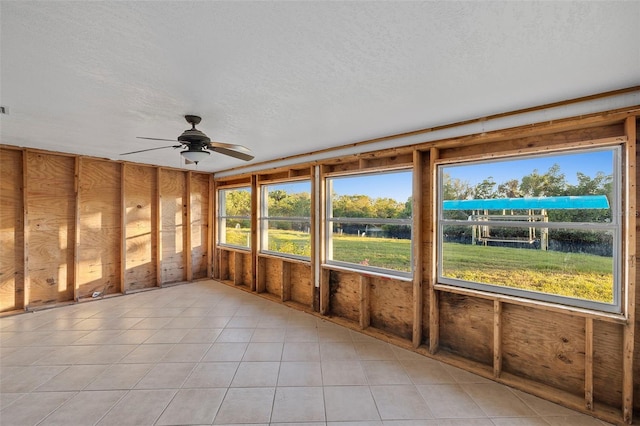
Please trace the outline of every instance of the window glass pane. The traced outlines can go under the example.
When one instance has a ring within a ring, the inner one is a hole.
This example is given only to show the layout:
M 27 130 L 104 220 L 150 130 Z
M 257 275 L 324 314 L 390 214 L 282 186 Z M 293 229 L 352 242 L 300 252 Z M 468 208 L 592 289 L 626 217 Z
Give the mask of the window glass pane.
M 297 256 L 310 257 L 311 248 L 310 227 L 310 222 L 278 220 L 269 220 L 267 230 L 266 228 L 268 245 L 267 250 Z
M 225 244 L 246 247 L 250 247 L 250 221 L 248 220 L 227 219 L 225 222 L 224 235 L 225 239 L 223 240 Z
M 520 159 L 446 166 L 442 166 L 442 217 L 446 219 L 467 220 L 521 220 L 530 221 L 610 223 L 613 219 L 615 149 L 532 157 Z
M 311 251 L 310 224 L 311 202 L 311 181 L 305 181 L 266 185 L 262 187 L 261 250 L 302 257 L 310 257 Z
M 387 269 L 391 273 L 411 274 L 412 268 L 412 228 L 411 224 L 412 212 L 412 171 L 402 171 L 362 174 L 328 178 L 327 183 L 328 190 L 331 195 L 328 208 L 327 261 L 332 262 L 348 263 L 356 269 Z
M 251 193 L 250 188 L 237 188 L 233 189 L 220 190 L 221 216 L 242 216 L 249 217 L 251 213 Z
M 246 186 L 241 188 L 224 189 L 219 190 L 218 197 L 219 201 L 218 216 L 218 243 L 221 244 L 249 248 L 251 243 L 250 236 L 251 224 L 250 220 L 251 206 L 251 190 Z
M 302 182 L 294 182 L 290 183 L 269 185 L 264 188 L 267 195 L 267 207 L 265 212 L 265 216 L 272 217 L 310 217 L 311 207 L 311 188 L 309 180 Z
M 577 152 L 493 161 L 440 166 L 440 204 L 439 223 L 440 249 L 439 276 L 442 282 L 474 288 L 611 311 L 619 310 L 621 289 L 618 267 L 618 258 L 621 229 L 616 216 L 619 209 L 620 164 L 618 147 Z
M 407 225 L 383 224 L 358 224 L 350 223 L 346 224 L 334 223 L 332 239 L 332 260 L 366 266 L 389 269 L 404 272 L 411 272 L 411 227 Z
M 408 171 L 374 174 L 340 177 L 329 179 L 331 191 L 331 209 L 332 217 L 341 218 L 411 218 L 412 172 Z
M 540 250 L 538 243 L 528 244 L 524 242 L 514 244 L 505 240 L 490 241 L 485 245 L 470 245 L 473 233 L 472 226 L 446 226 L 443 234 L 441 277 L 449 278 L 496 286 L 501 286 L 606 303 L 613 303 L 614 276 L 613 241 L 610 231 L 589 231 L 570 229 L 548 229 L 549 250 Z M 528 228 L 504 228 L 496 231 L 512 231 L 522 235 L 528 235 Z

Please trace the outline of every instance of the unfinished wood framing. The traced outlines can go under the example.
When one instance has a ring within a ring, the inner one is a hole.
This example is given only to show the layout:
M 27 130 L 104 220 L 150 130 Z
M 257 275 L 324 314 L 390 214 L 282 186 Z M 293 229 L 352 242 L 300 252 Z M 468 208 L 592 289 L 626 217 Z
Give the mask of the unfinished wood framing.
M 173 195 L 167 177 L 185 184 L 178 189 L 184 191 L 188 172 L 177 170 L 163 170 L 150 166 L 6 146 L 0 147 L 0 165 L 2 169 L 0 192 L 2 230 L 0 238 L 4 248 L 12 248 L 0 255 L 0 312 L 14 312 L 21 309 L 38 309 L 62 303 L 69 303 L 156 287 L 162 284 L 161 270 L 162 266 L 160 228 L 176 211 L 176 207 L 160 203 L 160 180 L 164 175 L 165 183 L 161 193 L 165 198 Z M 178 240 L 179 262 L 170 267 L 180 271 L 188 269 L 190 259 L 194 279 L 206 277 L 211 253 L 209 233 L 209 174 L 191 172 L 191 240 L 184 246 L 182 236 Z M 182 282 L 187 276 L 181 275 L 169 281 Z M 182 204 L 177 221 L 186 213 Z M 186 193 L 181 192 L 180 202 L 186 202 Z M 172 257 L 165 252 L 165 259 Z
M 413 301 L 412 342 L 415 349 L 422 344 L 423 334 L 423 313 L 424 309 L 423 296 L 423 273 L 421 260 L 424 255 L 423 245 L 416 242 L 413 246 L 413 269 L 414 273 L 413 280 Z M 421 236 L 422 232 L 423 214 L 422 215 L 423 192 L 422 193 L 423 160 L 421 151 L 415 150 L 413 154 L 413 206 L 413 235 Z
M 189 241 L 187 245 L 187 253 L 190 254 L 190 261 L 186 263 L 191 267 L 190 273 L 191 277 L 187 280 L 200 279 L 209 277 L 210 264 L 209 261 L 210 252 L 209 247 L 211 244 L 210 229 L 211 219 L 209 219 L 211 202 L 209 185 L 210 176 L 199 174 L 191 173 L 189 177 L 189 203 L 190 207 L 186 212 L 190 212 L 188 223 L 190 224 Z
M 78 246 L 76 255 L 78 263 L 76 282 L 78 299 L 90 297 L 94 294 L 104 295 L 121 293 L 120 270 L 121 272 L 120 251 L 122 242 L 121 229 L 121 165 L 115 162 L 82 157 L 77 159 L 79 165 L 77 203 L 78 207 L 77 224 Z
M 251 247 L 253 248 L 251 254 L 251 278 L 249 284 L 251 290 L 256 292 L 257 288 L 258 258 L 257 254 L 258 242 L 258 214 L 251 215 Z M 251 193 L 251 208 L 253 212 L 259 211 L 259 201 L 257 180 L 257 176 L 252 176 L 250 181 Z
M 24 292 L 25 269 L 24 246 L 25 248 L 24 227 L 25 211 L 23 202 L 24 198 L 23 183 L 23 152 L 16 150 L 0 149 L 0 168 L 2 175 L 0 182 L 0 247 L 3 247 L 0 251 L 0 312 L 5 312 L 23 309 L 25 301 Z
M 234 265 L 233 274 L 233 283 L 236 287 L 244 284 L 243 277 L 243 257 L 241 253 L 235 250 L 232 254 Z
M 494 300 L 494 312 L 493 335 L 493 365 L 494 377 L 499 378 L 502 371 L 502 302 L 498 300 Z
M 119 205 L 120 211 L 120 229 L 121 235 L 119 247 L 119 260 L 120 264 L 119 273 L 119 280 L 120 284 L 119 293 L 125 293 L 126 289 L 125 284 L 125 272 L 127 259 L 126 255 L 127 251 L 126 238 L 126 213 L 125 204 L 126 200 L 125 195 L 125 187 L 126 163 L 120 163 L 120 176 L 121 178 L 119 183 L 120 195 Z
M 159 204 L 156 198 L 157 192 L 157 169 L 152 167 L 130 164 L 126 164 L 123 171 L 124 175 L 123 183 L 124 191 L 123 211 L 125 255 L 124 279 L 123 292 L 152 288 L 159 286 L 159 277 L 156 265 L 159 265 L 158 249 L 159 241 L 159 232 L 157 219 Z
M 589 410 L 593 410 L 594 405 L 593 390 L 593 338 L 593 318 L 585 318 L 585 407 Z
M 638 294 L 635 290 L 635 250 L 638 243 L 632 231 L 625 241 L 626 296 L 634 303 L 626 303 L 625 315 L 601 313 L 579 308 L 454 287 L 438 283 L 436 266 L 438 182 L 436 167 L 441 163 L 590 148 L 596 146 L 623 146 L 628 170 L 623 178 L 629 187 L 624 202 L 628 210 L 624 229 L 635 230 L 636 165 L 635 137 L 635 124 L 640 107 L 629 109 L 450 139 L 325 160 L 313 164 L 321 173 L 311 173 L 320 192 L 312 213 L 321 225 L 313 235 L 324 245 L 326 195 L 324 186 L 326 177 L 396 169 L 408 166 L 413 168 L 413 197 L 414 273 L 410 282 L 328 265 L 324 261 L 324 247 L 313 257 L 308 271 L 318 270 L 317 304 L 312 309 L 318 314 L 377 337 L 390 338 L 397 343 L 436 358 L 612 422 L 630 423 L 632 409 L 640 410 L 638 399 L 639 351 L 635 329 Z M 298 279 L 314 279 L 311 272 L 296 271 L 288 259 L 259 255 L 257 290 L 287 303 Z M 287 167 L 246 175 L 261 183 L 294 179 L 304 173 L 303 164 L 299 168 Z
M 184 221 L 186 229 L 184 230 L 183 245 L 183 253 L 188 258 L 184 261 L 185 271 L 184 275 L 187 281 L 191 281 L 193 277 L 192 270 L 193 258 L 192 260 L 193 253 L 189 249 L 191 246 L 192 231 L 193 225 L 191 218 L 192 214 L 192 195 L 191 186 L 192 174 L 189 170 L 186 175 L 185 184 L 185 193 L 183 208 L 184 206 Z
M 0 312 L 43 307 L 91 297 L 96 291 L 105 294 L 123 293 L 214 275 L 223 282 L 300 309 L 511 386 L 617 424 L 630 424 L 640 413 L 640 348 L 636 257 L 637 247 L 637 128 L 640 106 L 489 132 L 328 159 L 218 179 L 206 174 L 3 146 L 0 151 L 3 178 L 0 184 L 0 242 L 15 253 L 0 253 Z M 621 146 L 623 154 L 623 240 L 620 267 L 623 277 L 622 312 L 609 313 L 438 283 L 438 164 L 474 160 L 487 160 L 507 156 L 584 149 L 597 146 Z M 325 177 L 410 168 L 413 172 L 413 273 L 410 277 L 327 264 L 324 253 L 327 192 Z M 309 260 L 259 252 L 259 185 L 308 179 L 312 182 L 312 252 Z M 251 186 L 251 247 L 247 250 L 217 245 L 217 190 L 235 186 Z
M 429 153 L 429 170 L 428 174 L 429 178 L 428 186 L 429 190 L 431 203 L 428 212 L 428 240 L 431 244 L 431 248 L 429 252 L 430 256 L 427 263 L 431 265 L 428 284 L 429 294 L 429 353 L 434 354 L 438 351 L 440 344 L 440 304 L 439 295 L 435 288 L 435 284 L 437 281 L 437 271 L 435 266 L 437 263 L 436 250 L 434 249 L 437 239 L 435 222 L 437 217 L 436 208 L 438 200 L 437 193 L 437 180 L 435 164 L 439 156 L 438 148 L 432 147 Z
M 31 308 L 44 305 L 74 301 L 75 276 L 74 271 L 76 190 L 75 185 L 75 157 L 51 154 L 26 150 L 27 166 L 25 170 L 28 192 L 26 209 L 29 213 L 28 227 L 29 231 L 28 249 L 29 297 L 24 306 Z
M 364 330 L 370 326 L 371 319 L 370 316 L 370 286 L 369 277 L 362 275 L 360 278 L 360 293 L 359 316 L 359 320 L 360 328 Z
M 328 315 L 330 311 L 330 270 L 323 268 L 321 272 L 319 292 L 319 312 L 323 315 Z
M 155 170 L 155 193 L 153 199 L 155 216 L 154 214 L 154 222 L 156 225 L 153 230 L 155 243 L 154 249 L 156 262 L 155 261 L 156 273 L 155 275 L 156 279 L 156 284 L 158 287 L 162 286 L 162 259 L 163 261 L 161 232 L 162 226 L 162 208 L 160 187 L 161 175 L 161 168 L 158 166 Z
M 209 200 L 207 214 L 207 234 L 206 257 L 206 277 L 213 277 L 214 271 L 213 263 L 214 255 L 213 245 L 214 239 L 217 234 L 217 222 L 214 217 L 214 213 L 217 206 L 217 201 L 215 195 L 215 183 L 213 175 L 208 175 L 208 191 L 207 195 Z
M 187 264 L 188 257 L 185 252 L 185 245 L 187 210 L 186 196 L 187 192 L 186 178 L 184 173 L 176 170 L 160 168 L 160 182 L 159 183 L 161 206 L 161 224 L 160 228 L 161 236 L 162 258 L 161 262 L 162 268 L 162 284 L 168 284 L 180 282 L 186 280 Z
M 635 339 L 634 340 L 636 307 L 635 303 L 636 289 L 636 232 L 626 232 L 625 251 L 626 298 L 628 307 L 627 322 L 624 327 L 623 348 L 623 362 L 622 405 L 623 421 L 631 423 L 633 416 L 633 363 Z M 627 200 L 626 229 L 636 230 L 637 202 L 637 187 L 636 182 L 638 173 L 635 161 L 637 157 L 636 146 L 636 136 L 637 130 L 635 117 L 630 117 L 625 120 L 624 126 L 627 139 L 625 155 L 626 161 L 625 177 L 627 184 L 626 196 Z
M 287 262 L 282 263 L 281 292 L 281 300 L 284 302 L 291 300 L 291 291 L 292 287 L 291 276 L 291 263 Z

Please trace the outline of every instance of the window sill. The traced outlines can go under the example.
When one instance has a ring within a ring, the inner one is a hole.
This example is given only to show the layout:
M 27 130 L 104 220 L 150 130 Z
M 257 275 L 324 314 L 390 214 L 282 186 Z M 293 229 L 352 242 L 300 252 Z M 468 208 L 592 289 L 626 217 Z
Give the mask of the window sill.
M 396 275 L 392 274 L 386 274 L 381 272 L 365 270 L 356 268 L 352 268 L 345 266 L 338 265 L 326 263 L 324 263 L 320 266 L 325 269 L 354 273 L 364 276 L 378 278 L 389 279 L 406 282 L 414 282 L 412 277 Z
M 275 252 L 259 252 L 257 257 L 266 258 L 271 258 L 294 263 L 298 263 L 308 265 L 310 264 L 310 259 L 301 257 L 297 257 L 292 255 L 283 254 Z
M 433 290 L 464 295 L 511 304 L 536 308 L 543 310 L 579 316 L 586 318 L 591 318 L 607 322 L 624 325 L 628 324 L 628 318 L 623 314 L 610 313 L 582 308 L 565 305 L 561 305 L 547 302 L 523 298 L 515 296 L 505 295 L 444 284 L 435 284 Z
M 216 247 L 217 249 L 235 252 L 245 253 L 247 254 L 251 252 L 251 250 L 252 249 L 243 247 L 227 245 L 218 244 Z

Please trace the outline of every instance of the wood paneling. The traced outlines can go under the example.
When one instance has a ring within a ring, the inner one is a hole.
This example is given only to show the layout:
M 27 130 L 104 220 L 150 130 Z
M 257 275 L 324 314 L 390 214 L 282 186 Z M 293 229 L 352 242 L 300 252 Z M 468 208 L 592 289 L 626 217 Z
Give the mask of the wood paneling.
M 162 284 L 179 282 L 186 280 L 185 271 L 184 235 L 186 226 L 185 220 L 186 214 L 186 202 L 185 198 L 186 184 L 185 173 L 175 170 L 161 169 L 159 185 L 160 191 L 160 210 L 161 224 L 160 228 L 161 240 L 161 280 Z
M 90 296 L 95 292 L 110 294 L 121 292 L 120 273 L 120 266 L 121 216 L 120 199 L 121 168 L 120 164 L 110 161 L 81 158 L 78 180 L 78 228 L 77 278 L 77 297 L 81 298 Z
M 271 258 L 265 258 L 264 267 L 265 284 L 265 288 L 266 292 L 273 295 L 278 297 L 282 297 L 282 270 L 283 260 L 279 259 Z
M 371 325 L 377 328 L 394 334 L 406 339 L 412 340 L 413 329 L 412 325 L 413 311 L 413 286 L 412 282 L 380 278 L 378 277 L 370 277 L 370 317 Z
M 76 201 L 75 184 L 75 161 L 73 157 L 26 151 L 27 161 L 26 179 L 28 191 L 27 195 L 28 229 L 28 269 L 30 287 L 28 305 L 34 306 L 73 300 L 74 294 L 75 205 Z
M 462 295 L 439 292 L 439 307 L 440 317 L 439 321 L 440 337 L 439 346 L 461 356 L 486 365 L 493 365 L 493 337 L 494 307 L 492 301 L 479 299 Z
M 220 249 L 217 251 L 218 255 L 217 268 L 219 276 L 217 278 L 222 281 L 227 281 L 232 279 L 229 261 L 233 253 L 226 250 Z
M 313 284 L 311 280 L 311 265 L 293 262 L 290 265 L 290 288 L 291 286 L 290 294 L 291 300 L 311 307 L 313 303 Z
M 252 278 L 253 274 L 252 272 L 253 264 L 252 257 L 250 253 L 242 253 L 242 284 L 251 289 Z
M 125 291 L 157 287 L 156 265 L 158 260 L 156 255 L 157 241 L 157 221 L 158 213 L 156 207 L 155 197 L 157 192 L 156 169 L 152 167 L 126 164 L 124 175 L 124 199 L 126 252 L 125 257 L 126 261 L 124 277 L 125 281 L 124 286 Z
M 207 260 L 209 242 L 208 237 L 208 229 L 209 225 L 208 220 L 209 198 L 209 176 L 205 174 L 191 174 L 191 222 L 190 226 L 191 232 L 191 257 L 192 273 L 193 279 L 206 278 L 208 267 Z
M 22 181 L 23 177 L 23 165 L 22 152 L 18 150 L 0 149 L 0 283 L 0 313 L 24 308 L 24 215 Z
M 330 314 L 350 320 L 355 322 L 359 322 L 360 290 L 360 279 L 359 274 L 339 271 L 330 271 L 329 276 L 329 284 L 330 300 L 329 304 L 330 308 Z
M 502 319 L 503 340 L 502 347 L 503 371 L 531 379 L 580 396 L 584 396 L 585 346 L 585 323 L 583 318 L 552 312 L 545 312 L 528 307 L 505 304 L 503 308 Z
M 620 325 L 608 323 L 600 321 L 594 321 L 593 351 L 593 372 L 594 402 L 604 403 L 613 407 L 620 409 L 622 400 L 622 379 L 623 375 L 622 362 L 622 353 L 613 349 L 623 347 L 623 329 Z

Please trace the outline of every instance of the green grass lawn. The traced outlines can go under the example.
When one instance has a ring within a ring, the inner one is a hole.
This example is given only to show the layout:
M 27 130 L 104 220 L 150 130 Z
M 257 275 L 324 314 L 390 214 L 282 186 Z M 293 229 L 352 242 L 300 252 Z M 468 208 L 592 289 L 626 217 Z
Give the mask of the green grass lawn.
M 541 292 L 565 296 L 611 303 L 613 299 L 613 258 L 579 253 L 568 253 L 505 247 L 476 246 L 453 243 L 445 243 L 443 249 L 443 275 L 447 277 Z
M 609 303 L 613 302 L 613 259 L 609 257 L 577 253 L 568 253 L 507 247 L 476 246 L 454 243 L 444 243 L 443 248 L 443 275 L 451 278 L 509 287 Z M 339 235 L 333 235 L 333 259 L 335 260 L 407 272 L 411 271 L 411 244 L 409 240 Z M 310 256 L 310 234 L 296 231 L 270 230 L 270 243 L 269 250 L 304 256 Z M 226 239 L 236 238 L 240 241 L 246 241 L 246 230 L 228 230 Z M 236 232 L 238 237 L 231 237 Z
M 411 244 L 409 240 L 369 237 L 349 236 L 341 235 L 343 236 L 334 235 L 333 240 L 333 259 L 339 261 L 361 264 L 395 270 L 405 272 L 411 272 Z

